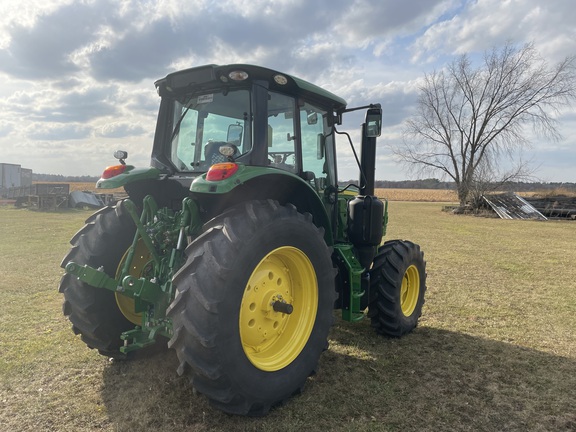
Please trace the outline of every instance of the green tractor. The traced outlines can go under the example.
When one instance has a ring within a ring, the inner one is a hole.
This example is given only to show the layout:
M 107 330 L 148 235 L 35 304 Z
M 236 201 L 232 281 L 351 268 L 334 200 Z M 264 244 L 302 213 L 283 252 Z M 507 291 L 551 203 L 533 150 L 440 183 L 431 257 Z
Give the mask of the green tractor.
M 117 151 L 119 164 L 106 168 L 96 186 L 101 189 L 124 187 L 128 198 L 94 213 L 71 241 L 72 248 L 60 265 L 66 270 L 59 287 L 64 296 L 63 312 L 71 321 L 73 330 L 90 347 L 111 358 L 128 357 L 132 352 L 158 343 L 175 350 L 179 360 L 178 373 L 188 375 L 195 390 L 207 396 L 214 406 L 231 414 L 262 415 L 300 391 L 309 376 L 315 372 L 322 352 L 328 348 L 328 334 L 337 308 L 345 321 L 359 321 L 367 316 L 378 333 L 398 337 L 414 329 L 421 314 L 426 286 L 425 262 L 419 245 L 403 240 L 382 241 L 387 222 L 387 203 L 374 196 L 376 138 L 380 135 L 382 116 L 380 104 L 348 109 L 345 100 L 304 80 L 268 68 L 245 65 L 208 65 L 172 73 L 154 83 L 161 99 L 150 167 L 139 168 L 126 164 L 127 152 Z M 346 136 L 354 151 L 350 136 L 337 130 L 345 113 L 361 109 L 366 111 L 362 132 L 359 185 L 338 186 L 335 138 L 338 133 Z

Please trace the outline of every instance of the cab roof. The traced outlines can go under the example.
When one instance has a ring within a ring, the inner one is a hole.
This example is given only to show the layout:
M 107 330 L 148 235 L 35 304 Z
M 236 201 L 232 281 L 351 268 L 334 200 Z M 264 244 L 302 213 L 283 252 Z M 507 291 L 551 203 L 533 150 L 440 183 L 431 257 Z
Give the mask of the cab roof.
M 344 99 L 312 83 L 285 73 L 259 66 L 244 64 L 218 65 L 211 64 L 187 69 L 168 74 L 165 78 L 160 79 L 155 82 L 156 87 L 165 89 L 172 93 L 185 93 L 195 88 L 209 88 L 220 87 L 224 84 L 235 85 L 242 85 L 247 82 L 266 81 L 270 90 L 305 98 L 337 112 L 344 110 L 347 104 Z M 244 80 L 234 80 L 230 77 L 232 72 L 243 72 L 247 75 L 237 73 L 236 76 L 245 76 Z

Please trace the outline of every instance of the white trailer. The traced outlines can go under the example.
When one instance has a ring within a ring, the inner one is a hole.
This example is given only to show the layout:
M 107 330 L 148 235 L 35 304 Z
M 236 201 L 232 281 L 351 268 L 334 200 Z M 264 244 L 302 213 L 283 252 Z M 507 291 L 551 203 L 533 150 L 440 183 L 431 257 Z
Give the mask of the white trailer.
M 0 189 L 4 189 L 21 186 L 21 166 L 17 164 L 0 163 Z

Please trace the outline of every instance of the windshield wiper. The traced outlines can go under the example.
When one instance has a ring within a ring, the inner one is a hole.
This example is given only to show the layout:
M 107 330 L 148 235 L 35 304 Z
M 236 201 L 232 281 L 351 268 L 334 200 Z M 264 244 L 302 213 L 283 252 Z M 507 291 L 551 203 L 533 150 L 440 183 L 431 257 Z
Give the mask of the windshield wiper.
M 171 135 L 170 142 L 172 142 L 177 134 L 179 133 L 180 127 L 183 120 L 187 114 L 190 109 L 191 109 L 191 104 L 189 107 L 188 105 L 177 122 Z

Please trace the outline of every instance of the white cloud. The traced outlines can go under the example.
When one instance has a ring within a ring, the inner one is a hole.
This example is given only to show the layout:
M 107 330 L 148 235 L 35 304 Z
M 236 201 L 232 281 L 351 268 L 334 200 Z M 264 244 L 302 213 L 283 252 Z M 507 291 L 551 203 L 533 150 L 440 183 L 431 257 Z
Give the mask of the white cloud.
M 0 48 L 5 47 L 11 41 L 12 37 L 9 29 L 14 26 L 20 26 L 30 28 L 34 26 L 39 16 L 52 13 L 64 4 L 69 2 L 58 0 L 28 0 L 24 2 L 16 0 L 2 0 L 0 3 Z
M 557 0 L 553 2 L 543 2 L 539 0 L 481 0 L 472 2 L 465 2 L 462 11 L 457 15 L 451 16 L 431 26 L 413 45 L 414 56 L 412 60 L 433 59 L 445 54 L 459 54 L 484 51 L 509 41 L 520 43 L 534 41 L 537 49 L 556 62 L 565 56 L 574 54 L 574 40 L 576 36 L 576 28 L 573 24 L 575 16 L 573 0 Z
M 36 125 L 37 124 L 27 127 L 26 134 L 28 139 L 42 141 L 60 141 L 84 139 L 90 137 L 92 134 L 92 128 L 89 126 L 85 126 L 78 124 L 46 124 Z
M 106 138 L 122 138 L 132 136 L 138 136 L 143 134 L 147 132 L 145 128 L 138 124 L 134 124 L 118 122 L 113 123 L 109 123 L 103 126 L 96 131 L 96 136 Z
M 0 162 L 19 163 L 38 172 L 77 175 L 98 175 L 104 166 L 114 163 L 112 152 L 118 148 L 129 150 L 131 163 L 148 164 L 159 100 L 152 83 L 172 71 L 208 63 L 255 63 L 305 78 L 345 98 L 351 106 L 377 102 L 383 105 L 385 129 L 378 152 L 377 177 L 401 179 L 407 175 L 391 156 L 389 145 L 398 139 L 399 126 L 414 108 L 419 80 L 425 72 L 440 67 L 456 53 L 484 51 L 509 39 L 519 43 L 535 41 L 536 47 L 551 63 L 574 53 L 575 32 L 573 0 L 545 2 L 538 0 L 414 0 L 406 3 L 395 0 L 324 0 L 312 2 L 301 0 L 196 0 L 184 2 L 176 0 L 27 0 L 0 0 L 0 74 L 4 83 L 0 91 Z M 568 161 L 576 144 L 576 121 L 565 113 L 560 119 L 565 140 L 557 144 L 551 161 L 565 150 Z M 347 142 L 339 143 L 342 178 L 356 178 L 357 169 Z M 349 115 L 341 129 L 349 131 L 357 144 L 361 112 Z M 561 164 L 555 174 L 565 179 L 574 176 Z M 81 154 L 82 164 L 69 163 Z M 535 143 L 536 155 L 542 149 Z
M 387 45 L 399 38 L 419 33 L 422 28 L 431 24 L 449 10 L 455 7 L 456 2 L 452 0 L 413 0 L 409 2 L 399 2 L 395 0 L 382 0 L 377 2 L 366 0 L 355 0 L 345 12 L 345 19 L 341 19 L 336 25 L 336 31 L 347 34 L 347 43 L 364 48 L 371 44 L 375 45 L 375 55 L 380 55 Z
M 5 137 L 6 137 L 14 130 L 14 126 L 12 123 L 4 121 L 0 121 L 0 138 Z

